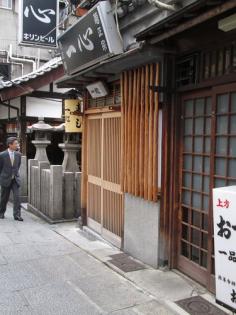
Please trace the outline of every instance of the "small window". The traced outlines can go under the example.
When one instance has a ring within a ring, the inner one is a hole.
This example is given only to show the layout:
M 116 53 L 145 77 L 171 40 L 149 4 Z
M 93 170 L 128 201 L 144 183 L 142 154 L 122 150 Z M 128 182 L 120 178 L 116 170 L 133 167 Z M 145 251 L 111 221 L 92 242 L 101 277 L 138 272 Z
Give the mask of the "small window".
M 11 10 L 12 8 L 12 0 L 0 0 L 0 8 L 9 9 Z
M 198 81 L 198 68 L 199 56 L 197 53 L 192 55 L 182 58 L 177 61 L 176 70 L 176 81 L 177 87 L 180 87 L 192 84 L 196 84 Z

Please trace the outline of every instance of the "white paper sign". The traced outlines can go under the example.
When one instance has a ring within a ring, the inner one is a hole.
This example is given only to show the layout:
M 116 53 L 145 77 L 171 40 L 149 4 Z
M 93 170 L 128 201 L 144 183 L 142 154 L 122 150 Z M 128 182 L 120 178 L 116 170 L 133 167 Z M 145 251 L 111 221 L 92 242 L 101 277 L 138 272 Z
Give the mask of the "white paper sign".
M 230 187 L 217 188 L 213 189 L 213 204 L 214 226 L 215 259 L 216 294 L 216 298 L 217 302 L 234 311 L 236 311 L 236 186 L 228 186 Z

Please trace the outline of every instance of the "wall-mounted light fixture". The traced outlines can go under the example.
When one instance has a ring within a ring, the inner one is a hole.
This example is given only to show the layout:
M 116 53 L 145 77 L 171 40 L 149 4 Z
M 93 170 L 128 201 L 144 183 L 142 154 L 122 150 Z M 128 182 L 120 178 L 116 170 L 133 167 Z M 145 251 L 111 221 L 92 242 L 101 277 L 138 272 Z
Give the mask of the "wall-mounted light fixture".
M 106 85 L 106 84 L 101 81 L 97 81 L 97 82 L 87 85 L 86 87 L 90 94 L 92 98 L 95 98 L 104 97 L 108 95 L 108 89 Z

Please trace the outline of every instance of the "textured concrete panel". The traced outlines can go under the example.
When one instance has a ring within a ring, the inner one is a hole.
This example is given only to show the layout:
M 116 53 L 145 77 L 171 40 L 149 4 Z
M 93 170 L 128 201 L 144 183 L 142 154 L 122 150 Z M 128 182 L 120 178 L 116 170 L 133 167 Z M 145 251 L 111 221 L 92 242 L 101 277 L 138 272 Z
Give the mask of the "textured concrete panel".
M 62 179 L 63 179 L 62 174 L 62 166 L 54 165 L 51 166 L 50 188 L 50 212 L 49 214 L 50 218 L 55 219 L 59 218 L 58 219 L 62 218 L 63 208 L 63 195 L 62 186 L 63 188 Z
M 75 174 L 72 172 L 64 172 L 64 218 L 66 219 L 70 219 L 75 217 L 75 209 L 74 194 L 74 190 Z
M 81 213 L 81 174 L 83 173 L 79 172 L 76 172 L 75 175 L 75 202 L 76 212 L 75 214 L 77 218 L 80 217 Z
M 32 198 L 31 183 L 31 174 L 32 168 L 33 166 L 37 166 L 38 165 L 38 161 L 33 159 L 29 159 L 31 160 L 28 160 L 28 202 L 31 203 L 32 203 Z
M 27 184 L 28 180 L 27 167 L 27 158 L 26 156 L 22 156 L 21 161 L 21 166 L 19 172 L 21 180 L 21 184 L 20 191 L 21 200 L 23 201 L 27 200 L 28 190 Z
M 159 203 L 150 202 L 143 200 L 145 199 L 135 197 L 125 193 L 125 199 L 124 210 L 125 214 L 124 235 L 124 251 L 136 258 L 156 268 L 158 267 L 158 246 L 159 224 Z

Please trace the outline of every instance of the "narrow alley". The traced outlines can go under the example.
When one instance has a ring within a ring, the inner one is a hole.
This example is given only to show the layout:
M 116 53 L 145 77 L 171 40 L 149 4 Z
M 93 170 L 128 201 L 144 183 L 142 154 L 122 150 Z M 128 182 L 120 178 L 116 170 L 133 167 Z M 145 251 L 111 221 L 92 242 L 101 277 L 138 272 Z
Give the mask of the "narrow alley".
M 201 295 L 212 303 L 214 298 L 202 287 L 191 280 L 171 271 L 157 270 L 135 261 L 126 263 L 127 270 L 123 272 L 119 269 L 116 261 L 115 266 L 111 264 L 113 257 L 125 255 L 116 248 L 88 233 L 79 229 L 77 223 L 67 223 L 56 225 L 50 225 L 26 211 L 23 211 L 24 222 L 13 221 L 11 205 L 9 206 L 4 220 L 0 220 L 0 314 L 5 315 L 64 314 L 94 315 L 99 314 L 132 315 L 138 314 L 149 315 L 161 315 L 188 314 L 173 302 L 193 296 Z
M 157 308 L 158 304 L 152 298 L 136 289 L 133 285 L 100 262 L 52 230 L 51 226 L 30 214 L 23 211 L 24 223 L 14 222 L 11 213 L 12 209 L 8 209 L 5 219 L 0 221 L 0 315 L 11 314 L 69 314 L 91 315 L 100 314 L 135 314 L 146 309 L 148 314 L 155 314 L 154 312 L 148 313 L 148 307 Z M 157 314 L 172 314 L 163 311 Z

